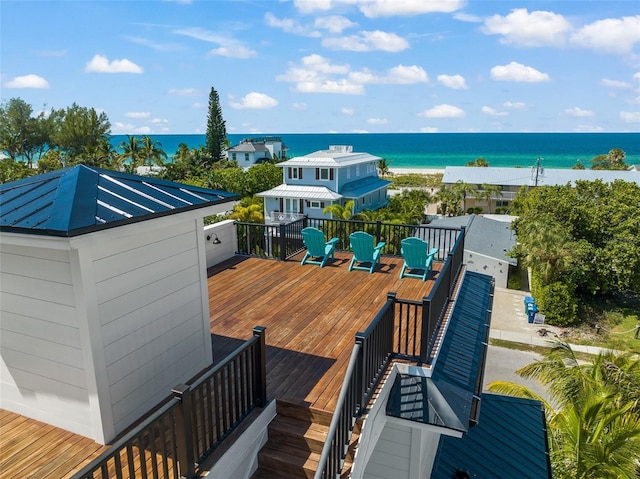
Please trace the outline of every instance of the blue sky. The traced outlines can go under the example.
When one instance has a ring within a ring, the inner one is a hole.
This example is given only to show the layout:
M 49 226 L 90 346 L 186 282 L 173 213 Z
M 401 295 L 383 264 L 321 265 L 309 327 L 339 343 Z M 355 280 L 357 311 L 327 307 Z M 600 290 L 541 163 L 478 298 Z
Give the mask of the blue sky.
M 36 112 L 76 104 L 107 112 L 114 134 L 203 133 L 206 129 L 208 97 L 212 86 L 218 91 L 228 133 L 428 132 L 640 132 L 640 3 L 636 1 L 561 1 L 366 0 L 144 1 L 1 1 L 1 100 L 18 97 L 31 104 Z

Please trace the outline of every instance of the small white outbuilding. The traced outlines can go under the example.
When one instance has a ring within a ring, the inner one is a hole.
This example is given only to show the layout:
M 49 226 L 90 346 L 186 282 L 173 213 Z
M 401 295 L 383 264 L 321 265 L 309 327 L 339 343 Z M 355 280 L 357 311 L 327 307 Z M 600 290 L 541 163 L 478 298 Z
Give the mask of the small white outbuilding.
M 167 396 L 175 385 L 185 382 L 212 363 L 203 217 L 231 209 L 237 195 L 82 165 L 0 185 L 0 407 L 82 435 L 105 445 Z

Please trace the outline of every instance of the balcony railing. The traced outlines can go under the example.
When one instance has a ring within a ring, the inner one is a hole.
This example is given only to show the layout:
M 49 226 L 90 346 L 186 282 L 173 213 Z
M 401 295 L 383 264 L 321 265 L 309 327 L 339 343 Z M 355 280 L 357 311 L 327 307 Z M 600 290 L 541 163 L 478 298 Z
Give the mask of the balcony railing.
M 254 408 L 263 406 L 266 402 L 265 327 L 255 327 L 253 336 L 218 365 L 207 372 L 191 385 L 181 384 L 172 390 L 173 396 L 165 401 L 164 405 L 116 442 L 110 448 L 73 476 L 72 479 L 122 478 L 191 479 L 200 476 L 199 466 L 242 421 Z
M 392 358 L 409 358 L 420 364 L 431 364 L 437 333 L 442 326 L 446 310 L 454 294 L 455 284 L 462 269 L 464 242 L 464 230 L 448 253 L 443 267 L 429 295 L 420 302 L 398 299 L 394 293 L 389 293 L 386 302 L 368 327 L 365 332 L 356 334 L 355 343 L 331 424 L 314 479 L 334 479 L 340 476 L 356 420 L 362 415 Z
M 327 238 L 336 237 L 340 240 L 336 249 L 344 251 L 349 249 L 349 235 L 356 231 L 365 231 L 373 235 L 377 243 L 383 240 L 386 244 L 382 254 L 400 256 L 402 239 L 413 236 L 418 237 L 428 242 L 430 247 L 438 248 L 437 260 L 444 260 L 458 239 L 463 229 L 455 228 L 433 227 L 429 225 L 414 225 L 387 223 L 379 221 L 373 222 L 349 220 L 304 218 L 289 223 L 275 224 L 263 224 L 236 222 L 238 242 L 237 247 L 237 254 L 270 258 L 285 260 L 304 250 L 301 233 L 300 232 L 304 227 L 311 226 L 322 230 Z

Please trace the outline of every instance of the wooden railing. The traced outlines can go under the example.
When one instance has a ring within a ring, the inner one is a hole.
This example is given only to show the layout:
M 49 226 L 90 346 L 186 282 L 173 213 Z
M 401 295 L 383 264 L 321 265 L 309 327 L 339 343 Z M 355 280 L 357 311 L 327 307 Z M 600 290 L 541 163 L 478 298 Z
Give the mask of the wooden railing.
M 337 249 L 345 251 L 349 248 L 349 235 L 356 231 L 366 231 L 375 237 L 376 243 L 383 241 L 387 244 L 383 250 L 384 255 L 400 255 L 402 239 L 412 236 L 416 236 L 428 242 L 430 247 L 439 248 L 435 260 L 444 260 L 451 249 L 461 234 L 461 228 L 452 228 L 434 227 L 427 225 L 414 225 L 348 220 L 304 218 L 289 223 L 273 224 L 267 225 L 263 224 L 236 222 L 238 242 L 237 249 L 237 254 L 272 258 L 285 260 L 300 252 L 304 249 L 300 232 L 304 227 L 311 226 L 322 230 L 327 238 L 337 237 L 339 241 Z
M 120 478 L 189 479 L 197 477 L 200 472 L 198 466 L 240 423 L 255 408 L 266 404 L 265 327 L 255 327 L 253 336 L 221 362 L 190 385 L 182 384 L 172 390 L 173 396 L 167 399 L 165 404 L 117 441 L 106 451 L 74 475 L 72 479 Z
M 386 302 L 365 331 L 356 335 L 356 341 L 346 373 L 328 434 L 314 479 L 335 479 L 339 477 L 345 458 L 355 422 L 369 402 L 391 359 L 399 357 L 412 359 L 419 364 L 430 364 L 436 335 L 444 319 L 445 313 L 454 292 L 455 285 L 462 267 L 464 244 L 464 229 L 457 237 L 429 294 L 422 302 L 399 299 L 395 293 L 388 293 Z

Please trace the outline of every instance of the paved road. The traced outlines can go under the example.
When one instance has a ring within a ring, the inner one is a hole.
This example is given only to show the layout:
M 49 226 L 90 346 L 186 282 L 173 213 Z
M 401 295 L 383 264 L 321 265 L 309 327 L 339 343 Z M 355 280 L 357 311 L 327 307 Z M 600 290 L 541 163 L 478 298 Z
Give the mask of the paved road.
M 497 380 L 509 381 L 524 385 L 530 389 L 548 399 L 544 388 L 537 381 L 523 378 L 516 374 L 515 370 L 523 366 L 536 361 L 542 357 L 538 354 L 533 352 L 514 350 L 492 346 L 489 346 L 488 350 L 483 387 L 485 388 L 490 383 Z

